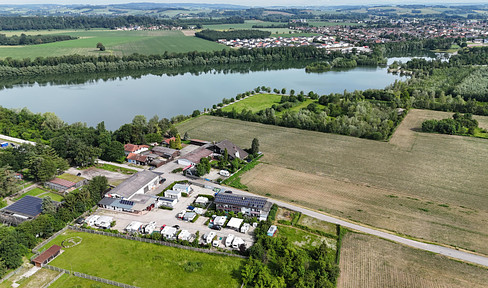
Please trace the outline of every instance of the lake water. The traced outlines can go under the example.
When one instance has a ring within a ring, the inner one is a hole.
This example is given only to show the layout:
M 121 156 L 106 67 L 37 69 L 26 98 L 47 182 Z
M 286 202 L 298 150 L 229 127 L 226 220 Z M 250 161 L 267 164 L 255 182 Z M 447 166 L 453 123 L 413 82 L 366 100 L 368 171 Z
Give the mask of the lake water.
M 68 123 L 85 122 L 91 127 L 104 120 L 108 129 L 115 130 L 123 124 L 131 122 L 135 115 L 145 115 L 148 119 L 155 115 L 168 118 L 181 114 L 188 115 L 197 109 L 202 110 L 220 102 L 224 98 L 230 98 L 259 86 L 299 91 L 313 91 L 321 95 L 334 92 L 341 93 L 345 90 L 351 91 L 385 87 L 398 79 L 404 79 L 397 75 L 388 74 L 386 68 L 374 67 L 359 67 L 350 70 L 308 74 L 304 69 L 293 68 L 282 70 L 257 71 L 242 73 L 225 73 L 214 71 L 194 75 L 190 73 L 174 76 L 162 75 L 147 75 L 136 78 L 128 77 L 112 80 L 94 80 L 81 84 L 60 85 L 52 84 L 43 84 L 15 85 L 7 89 L 0 90 L 0 105 L 9 108 L 27 108 L 36 113 L 53 112 Z

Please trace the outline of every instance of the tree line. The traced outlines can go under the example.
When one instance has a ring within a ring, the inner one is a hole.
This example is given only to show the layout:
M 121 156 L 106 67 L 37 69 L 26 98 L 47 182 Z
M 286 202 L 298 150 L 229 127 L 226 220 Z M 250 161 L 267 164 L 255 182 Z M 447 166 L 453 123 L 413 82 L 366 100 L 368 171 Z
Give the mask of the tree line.
M 113 29 L 117 27 L 138 26 L 144 26 L 161 25 L 186 27 L 196 25 L 200 29 L 202 25 L 225 24 L 245 23 L 241 17 L 208 18 L 188 19 L 165 19 L 147 16 L 136 16 L 130 15 L 128 16 L 117 16 L 113 17 L 107 16 L 56 16 L 38 17 L 30 16 L 26 17 L 22 16 L 0 16 L 0 30 L 39 30 L 62 29 L 85 29 L 100 28 Z
M 195 36 L 207 40 L 212 41 L 216 41 L 220 39 L 232 40 L 235 39 L 247 39 L 266 38 L 270 36 L 271 32 L 267 31 L 255 30 L 236 30 L 220 31 L 214 30 L 206 29 L 199 32 L 195 33 Z
M 14 46 L 17 45 L 35 45 L 55 42 L 71 40 L 78 39 L 78 37 L 74 37 L 67 35 L 27 35 L 23 33 L 19 36 L 15 35 L 9 37 L 4 34 L 0 34 L 0 45 Z

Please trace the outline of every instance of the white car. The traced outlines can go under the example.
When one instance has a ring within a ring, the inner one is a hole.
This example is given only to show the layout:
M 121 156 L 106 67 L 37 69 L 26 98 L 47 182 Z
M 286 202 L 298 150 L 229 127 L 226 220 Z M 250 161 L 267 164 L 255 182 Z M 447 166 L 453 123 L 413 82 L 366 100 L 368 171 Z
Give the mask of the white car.
M 225 170 L 220 170 L 219 174 L 222 176 L 227 177 L 231 176 L 230 175 L 229 171 Z
M 230 247 L 231 246 L 235 236 L 233 234 L 229 234 L 226 238 L 225 245 L 226 247 Z

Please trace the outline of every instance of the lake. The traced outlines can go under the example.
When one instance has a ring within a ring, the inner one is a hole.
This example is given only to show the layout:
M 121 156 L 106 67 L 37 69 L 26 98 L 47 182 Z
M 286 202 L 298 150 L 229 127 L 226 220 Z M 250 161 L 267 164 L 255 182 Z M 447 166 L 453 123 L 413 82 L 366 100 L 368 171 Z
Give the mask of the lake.
M 314 91 L 320 95 L 373 88 L 384 88 L 395 81 L 403 78 L 397 75 L 388 74 L 386 67 L 360 67 L 342 71 L 330 71 L 323 73 L 306 73 L 304 68 L 292 68 L 277 70 L 234 72 L 212 70 L 196 75 L 188 72 L 173 76 L 148 74 L 137 77 L 114 77 L 108 80 L 98 80 L 94 79 L 77 84 L 56 84 L 56 82 L 7 85 L 8 89 L 0 89 L 0 105 L 9 108 L 27 108 L 36 113 L 53 112 L 68 123 L 85 122 L 92 127 L 104 120 L 108 129 L 115 130 L 123 124 L 131 122 L 135 115 L 145 115 L 148 119 L 155 115 L 168 118 L 178 115 L 190 115 L 195 109 L 202 110 L 220 102 L 225 98 L 230 98 L 259 86 L 299 91 Z M 391 58 L 389 64 L 397 58 Z M 400 58 L 405 61 L 409 58 Z

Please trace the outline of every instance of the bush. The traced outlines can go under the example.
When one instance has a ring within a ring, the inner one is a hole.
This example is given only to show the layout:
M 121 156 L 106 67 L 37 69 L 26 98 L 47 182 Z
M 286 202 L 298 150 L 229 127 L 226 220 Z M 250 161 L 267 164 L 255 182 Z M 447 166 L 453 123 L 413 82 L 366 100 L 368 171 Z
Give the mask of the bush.
M 189 193 L 183 192 L 181 193 L 182 197 L 188 197 L 189 195 L 187 194 Z
M 196 222 L 200 215 L 197 214 L 196 217 L 190 222 L 195 223 Z

